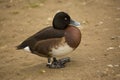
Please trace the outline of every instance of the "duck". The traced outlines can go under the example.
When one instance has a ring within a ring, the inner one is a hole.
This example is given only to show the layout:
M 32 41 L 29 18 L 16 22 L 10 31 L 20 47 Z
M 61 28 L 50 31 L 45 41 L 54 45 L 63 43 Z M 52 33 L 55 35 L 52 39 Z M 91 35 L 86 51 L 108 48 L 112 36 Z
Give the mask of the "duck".
M 52 25 L 53 26 L 49 26 L 39 31 L 26 39 L 21 43 L 17 46 L 17 50 L 19 50 L 23 49 L 30 52 L 30 53 L 43 57 L 47 58 L 48 62 L 46 65 L 47 67 L 52 68 L 64 68 L 66 63 L 69 62 L 70 62 L 70 57 L 63 58 L 59 59 L 57 59 L 57 57 L 62 56 L 64 56 L 68 54 L 73 52 L 79 45 L 81 41 L 81 32 L 79 28 L 77 27 L 80 26 L 80 23 L 74 20 L 70 17 L 68 13 L 61 11 L 62 12 L 57 12 L 53 18 Z

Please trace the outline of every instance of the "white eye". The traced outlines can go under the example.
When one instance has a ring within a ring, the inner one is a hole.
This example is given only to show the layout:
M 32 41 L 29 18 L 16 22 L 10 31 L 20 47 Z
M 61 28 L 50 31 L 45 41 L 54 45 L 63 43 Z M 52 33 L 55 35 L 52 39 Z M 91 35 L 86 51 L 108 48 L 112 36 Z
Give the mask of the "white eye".
M 64 19 L 67 20 L 66 16 Z

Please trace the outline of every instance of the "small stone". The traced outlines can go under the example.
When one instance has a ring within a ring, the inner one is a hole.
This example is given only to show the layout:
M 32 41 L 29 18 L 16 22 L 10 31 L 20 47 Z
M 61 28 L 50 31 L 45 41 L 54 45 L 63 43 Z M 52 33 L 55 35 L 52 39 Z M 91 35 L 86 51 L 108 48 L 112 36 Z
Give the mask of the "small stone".
M 56 13 L 60 12 L 62 10 L 57 10 Z
M 46 20 L 51 21 L 52 21 L 52 17 L 51 19 L 50 17 Z
M 108 67 L 113 68 L 113 66 L 114 65 L 111 64 L 107 65 Z
M 115 40 L 116 37 L 111 37 L 111 40 Z
M 118 67 L 120 66 L 117 64 L 113 66 Z
M 102 25 L 103 23 L 103 21 L 101 21 L 97 24 Z
M 113 50 L 115 48 L 113 47 L 108 47 L 107 50 Z
M 104 56 L 108 56 L 108 54 L 104 54 Z
M 85 20 L 81 22 L 83 24 L 87 24 L 88 22 L 89 21 Z
M 43 73 L 47 72 L 45 70 L 41 70 L 42 74 Z

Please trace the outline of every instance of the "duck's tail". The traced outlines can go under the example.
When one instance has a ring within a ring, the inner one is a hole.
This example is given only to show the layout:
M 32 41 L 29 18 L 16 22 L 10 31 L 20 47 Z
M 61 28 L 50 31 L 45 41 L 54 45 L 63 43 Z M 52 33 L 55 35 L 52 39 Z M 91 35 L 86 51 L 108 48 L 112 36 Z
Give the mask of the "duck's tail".
M 17 50 L 25 48 L 27 45 L 25 42 L 21 43 L 20 45 L 16 46 L 16 48 Z

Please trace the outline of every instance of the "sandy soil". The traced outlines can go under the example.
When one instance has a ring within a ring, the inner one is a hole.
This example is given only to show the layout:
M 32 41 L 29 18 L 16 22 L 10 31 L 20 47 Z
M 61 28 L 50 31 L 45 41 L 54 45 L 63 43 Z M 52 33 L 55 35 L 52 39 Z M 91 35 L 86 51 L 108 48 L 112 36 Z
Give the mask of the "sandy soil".
M 120 0 L 0 0 L 0 80 L 120 80 Z M 17 51 L 14 47 L 29 36 L 46 27 L 51 24 L 52 18 L 56 12 L 56 11 L 61 10 L 66 12 L 70 14 L 72 18 L 80 22 L 81 22 L 82 41 L 80 45 L 74 52 L 67 56 L 70 56 L 72 61 L 66 65 L 66 67 L 62 69 L 49 69 L 45 66 L 48 59 L 34 55 L 21 50 Z

